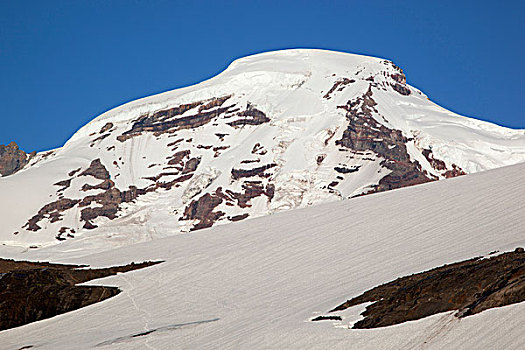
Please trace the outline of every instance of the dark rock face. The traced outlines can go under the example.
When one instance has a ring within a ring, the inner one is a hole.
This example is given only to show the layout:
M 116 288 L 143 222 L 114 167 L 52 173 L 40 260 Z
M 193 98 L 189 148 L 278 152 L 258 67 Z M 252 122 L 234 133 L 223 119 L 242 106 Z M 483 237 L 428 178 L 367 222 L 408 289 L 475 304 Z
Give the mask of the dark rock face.
M 252 181 L 246 180 L 241 184 L 242 192 L 235 192 L 230 189 L 223 191 L 222 187 L 217 188 L 212 194 L 206 193 L 198 199 L 191 202 L 185 209 L 183 217 L 179 220 L 198 220 L 198 223 L 191 228 L 191 231 L 203 228 L 211 227 L 217 221 L 226 214 L 222 211 L 216 211 L 216 208 L 223 203 L 227 206 L 237 206 L 241 208 L 247 208 L 252 206 L 251 199 L 265 195 L 270 202 L 275 194 L 275 186 L 271 184 L 264 185 L 261 181 Z M 246 218 L 250 215 L 246 213 L 226 218 L 231 221 L 239 221 Z
M 113 128 L 114 124 L 111 122 L 106 123 L 104 126 L 103 126 L 99 132 L 101 134 L 106 133 L 104 132 L 108 131 Z
M 187 174 L 195 171 L 200 163 L 201 158 L 194 157 L 194 158 L 189 159 L 185 164 L 183 169 L 182 170 L 181 174 Z
M 443 172 L 443 176 L 445 176 L 445 178 L 450 178 L 459 176 L 466 175 L 466 172 L 465 172 L 455 164 L 452 164 L 452 169 L 447 171 L 444 174 Z
M 108 190 L 115 186 L 114 181 L 107 179 L 102 182 L 96 185 L 84 184 L 81 189 L 81 191 L 86 191 L 98 189 L 104 190 Z
M 322 321 L 326 320 L 337 321 L 341 321 L 342 319 L 342 317 L 340 316 L 326 316 L 320 315 L 322 316 L 318 316 L 312 319 L 311 321 Z
M 359 97 L 352 101 L 348 101 L 346 105 L 337 107 L 347 111 L 346 117 L 350 122 L 341 139 L 336 141 L 336 144 L 350 149 L 354 151 L 372 151 L 385 160 L 380 164 L 392 172 L 381 179 L 378 185 L 375 185 L 370 193 L 379 192 L 432 181 L 433 179 L 428 178 L 422 170 L 420 165 L 416 160 L 412 161 L 407 151 L 406 144 L 408 140 L 400 130 L 390 129 L 375 120 L 372 115 L 372 112 L 378 112 L 375 108 L 376 104 L 372 97 L 373 94 L 371 86 L 368 91 L 363 96 Z
M 121 292 L 117 287 L 93 286 L 75 286 L 77 284 L 104 277 L 134 270 L 150 266 L 160 262 L 149 262 L 99 269 L 76 269 L 83 266 L 17 261 L 0 259 L 0 331 L 51 317 L 67 312 L 107 299 Z
M 81 221 L 85 221 L 84 228 L 90 229 L 98 227 L 92 224 L 92 220 L 98 217 L 103 216 L 111 219 L 115 219 L 119 206 L 123 201 L 122 195 L 121 191 L 113 187 L 106 191 L 95 195 L 87 196 L 77 205 L 81 208 L 84 207 L 81 212 Z M 93 202 L 103 206 L 93 208 L 87 207 Z
M 101 163 L 100 159 L 96 159 L 91 162 L 91 163 L 89 167 L 78 176 L 92 176 L 96 178 L 96 179 L 105 180 L 109 179 L 110 175 L 106 168 Z
M 345 174 L 350 173 L 356 172 L 361 168 L 358 166 L 350 168 L 344 167 L 336 167 L 333 169 L 339 173 Z
M 144 132 L 152 132 L 156 135 L 160 135 L 164 133 L 172 133 L 178 130 L 196 128 L 208 123 L 220 115 L 228 111 L 233 106 L 221 107 L 228 98 L 232 97 L 230 95 L 213 99 L 209 101 L 199 101 L 188 104 L 184 104 L 170 109 L 162 110 L 151 115 L 145 115 L 138 118 L 134 123 L 131 129 L 116 138 L 122 142 L 130 138 L 141 134 Z M 181 115 L 188 111 L 196 108 L 199 107 L 196 114 L 182 117 Z M 216 107 L 216 109 L 209 111 L 208 110 Z
M 80 200 L 76 200 L 65 198 L 63 198 L 45 205 L 40 209 L 38 213 L 28 220 L 28 221 L 23 227 L 30 231 L 37 231 L 42 228 L 36 224 L 44 218 L 49 218 L 51 222 L 55 222 L 60 220 L 62 216 L 62 212 L 71 208 L 75 206 Z
M 267 177 L 265 171 L 272 168 L 277 166 L 278 165 L 274 163 L 270 163 L 272 164 L 269 164 L 258 167 L 251 169 L 246 170 L 242 169 L 238 169 L 232 168 L 231 173 L 232 179 L 237 180 L 244 177 L 254 177 L 252 176 Z
M 423 149 L 422 153 L 433 168 L 439 171 L 442 171 L 442 175 L 446 178 L 450 178 L 459 176 L 467 174 L 455 164 L 452 164 L 452 169 L 448 169 L 445 162 L 441 160 L 435 158 L 432 152 L 432 150 L 428 149 Z
M 256 108 L 249 104 L 246 110 L 242 112 L 237 113 L 237 117 L 238 116 L 242 117 L 232 122 L 226 123 L 233 127 L 237 127 L 247 125 L 258 125 L 269 122 L 270 118 L 267 117 L 265 113 Z
M 393 84 L 392 83 L 392 88 L 397 92 L 402 95 L 406 96 L 410 95 L 411 92 L 409 88 L 408 88 L 404 85 L 397 83 Z
M 521 302 L 525 300 L 525 253 L 523 248 L 518 248 L 513 252 L 508 252 L 488 259 L 476 258 L 440 267 L 424 272 L 401 278 L 374 288 L 342 304 L 331 311 L 337 311 L 366 302 L 375 302 L 368 306 L 363 314 L 365 318 L 355 324 L 353 328 L 372 328 L 388 326 L 422 318 L 438 313 L 453 310 L 459 310 L 456 317 L 464 317 L 481 312 L 487 309 Z
M 13 174 L 24 167 L 28 162 L 36 153 L 34 152 L 28 155 L 24 151 L 20 150 L 15 142 L 11 142 L 8 146 L 0 145 L 0 176 L 8 176 Z
M 207 124 L 216 119 L 221 115 L 227 118 L 237 117 L 238 118 L 226 124 L 235 128 L 247 125 L 258 125 L 269 122 L 270 118 L 262 111 L 256 108 L 249 103 L 244 111 L 240 111 L 240 108 L 236 108 L 235 104 L 223 106 L 226 101 L 231 98 L 231 94 L 226 96 L 215 98 L 205 101 L 199 101 L 156 112 L 150 115 L 144 115 L 135 120 L 131 129 L 118 136 L 117 140 L 123 142 L 128 139 L 146 132 L 152 132 L 157 136 L 166 133 L 173 133 L 182 129 L 193 129 Z M 218 134 L 218 136 L 221 140 L 228 134 Z M 181 116 L 186 112 L 197 109 L 188 115 Z
M 237 215 L 230 217 L 228 217 L 229 220 L 233 222 L 240 221 L 245 219 L 250 215 L 247 213 L 243 214 Z
M 272 184 L 267 184 L 265 188 L 261 181 L 246 181 L 241 184 L 242 192 L 240 193 L 229 190 L 223 192 L 221 186 L 215 191 L 214 195 L 223 199 L 226 201 L 226 205 L 232 206 L 236 205 L 242 208 L 251 207 L 250 200 L 257 197 L 263 195 L 267 196 L 269 202 L 273 199 L 275 190 L 275 186 Z
M 182 220 L 194 220 L 196 219 L 200 221 L 190 230 L 195 230 L 204 228 L 211 227 L 215 221 L 222 217 L 225 213 L 221 211 L 214 212 L 214 210 L 217 206 L 223 202 L 223 199 L 217 196 L 206 193 L 197 200 L 193 200 L 186 208 Z
M 354 79 L 343 78 L 341 79 L 336 81 L 329 91 L 322 97 L 329 100 L 331 98 L 331 94 L 337 90 L 338 91 L 342 91 L 346 85 L 356 82 L 355 81 Z
M 171 156 L 168 162 L 168 165 L 183 165 L 183 159 L 189 156 L 191 152 L 190 150 L 183 150 L 185 151 L 180 151 Z
M 423 149 L 422 153 L 430 164 L 434 169 L 442 171 L 447 169 L 445 162 L 441 160 L 434 158 L 434 157 L 431 150 L 429 149 Z

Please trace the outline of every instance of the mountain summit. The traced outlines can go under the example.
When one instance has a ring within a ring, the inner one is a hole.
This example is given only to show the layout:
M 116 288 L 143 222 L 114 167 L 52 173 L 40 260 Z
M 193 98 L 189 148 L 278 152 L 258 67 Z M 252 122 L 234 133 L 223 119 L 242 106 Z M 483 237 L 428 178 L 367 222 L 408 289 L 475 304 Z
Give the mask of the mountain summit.
M 86 235 L 100 235 L 119 245 L 208 227 L 296 208 L 409 186 L 518 163 L 525 161 L 525 131 L 510 129 L 455 114 L 433 103 L 419 90 L 407 84 L 403 71 L 389 60 L 322 50 L 294 49 L 258 54 L 234 61 L 224 72 L 202 83 L 134 101 L 104 113 L 80 129 L 62 148 L 33 155 L 23 169 L 12 175 L 0 178 L 0 216 L 2 223 L 0 238 L 3 243 L 46 244 Z

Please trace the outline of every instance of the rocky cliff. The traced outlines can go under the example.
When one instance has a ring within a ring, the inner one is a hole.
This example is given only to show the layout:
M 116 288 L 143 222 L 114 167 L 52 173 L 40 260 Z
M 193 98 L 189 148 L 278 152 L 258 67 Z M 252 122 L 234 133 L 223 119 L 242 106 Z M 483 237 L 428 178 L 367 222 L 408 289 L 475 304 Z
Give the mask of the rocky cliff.
M 18 146 L 15 142 L 12 142 L 7 145 L 0 145 L 0 176 L 6 176 L 11 175 L 15 173 L 21 169 L 28 163 L 29 159 L 33 157 L 36 153 L 27 154 L 22 150 L 20 150 Z

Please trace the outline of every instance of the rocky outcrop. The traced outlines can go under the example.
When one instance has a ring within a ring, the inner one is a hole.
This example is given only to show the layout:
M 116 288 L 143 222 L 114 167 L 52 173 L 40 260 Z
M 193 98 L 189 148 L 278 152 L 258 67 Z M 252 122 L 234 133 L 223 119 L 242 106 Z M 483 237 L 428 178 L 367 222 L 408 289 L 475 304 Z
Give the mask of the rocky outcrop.
M 381 163 L 382 166 L 392 171 L 380 180 L 378 184 L 372 187 L 372 189 L 364 194 L 384 191 L 407 186 L 423 183 L 434 180 L 426 176 L 417 160 L 411 160 L 406 147 L 408 140 L 400 130 L 391 129 L 376 121 L 373 116 L 374 112 L 377 116 L 379 112 L 375 109 L 376 103 L 372 97 L 373 95 L 371 85 L 364 95 L 337 107 L 346 110 L 346 116 L 349 122 L 348 128 L 344 131 L 341 139 L 336 141 L 336 144 L 357 152 L 372 151 L 384 159 Z
M 250 201 L 254 198 L 265 195 L 270 202 L 273 198 L 275 193 L 275 187 L 272 183 L 265 185 L 260 181 L 244 181 L 241 186 L 242 192 L 235 192 L 231 190 L 227 190 L 223 191 L 222 187 L 219 187 L 214 193 L 214 195 L 225 200 L 227 205 L 232 206 L 237 206 L 243 208 L 251 207 Z
M 183 215 L 182 220 L 198 220 L 197 224 L 192 227 L 191 231 L 204 228 L 211 227 L 215 221 L 216 221 L 226 214 L 221 211 L 213 211 L 217 206 L 223 202 L 223 199 L 217 196 L 206 193 L 197 200 L 193 200 L 186 208 Z
M 109 179 L 110 175 L 108 171 L 102 164 L 100 159 L 96 159 L 91 162 L 91 163 L 89 167 L 78 176 L 92 176 L 96 178 L 96 179 L 105 180 Z
M 63 265 L 37 262 L 17 261 L 0 259 L 0 331 L 26 324 L 78 309 L 112 297 L 121 292 L 117 287 L 95 286 L 78 286 L 76 285 L 92 280 L 151 266 L 160 262 L 148 262 L 98 269 L 77 269 L 86 266 L 70 265 Z
M 117 137 L 117 140 L 123 142 L 132 137 L 137 136 L 145 132 L 153 132 L 156 136 L 166 133 L 172 133 L 182 129 L 192 129 L 207 124 L 220 115 L 230 110 L 233 106 L 220 107 L 232 96 L 231 95 L 226 96 L 205 101 L 200 101 L 192 103 L 180 105 L 176 107 L 159 111 L 150 115 L 143 115 L 136 120 L 130 130 Z M 181 116 L 186 112 L 197 107 L 199 107 L 196 113 L 188 116 Z
M 278 165 L 274 163 L 270 163 L 272 164 L 269 164 L 254 168 L 245 170 L 246 169 L 238 169 L 232 168 L 231 173 L 231 175 L 232 179 L 237 180 L 244 177 L 251 177 L 255 176 L 262 177 L 268 177 L 269 175 L 265 173 L 265 171 L 272 168 L 277 166 Z
M 353 79 L 343 78 L 341 79 L 336 81 L 329 91 L 322 97 L 329 100 L 331 98 L 331 94 L 337 90 L 337 91 L 341 91 L 344 89 L 345 85 L 347 85 L 355 82 L 355 80 Z
M 386 61 L 385 60 L 386 64 L 390 64 L 397 72 L 397 73 L 390 74 L 390 79 L 391 77 L 394 82 L 390 83 L 390 85 L 394 90 L 395 91 L 402 95 L 407 96 L 411 94 L 411 90 L 407 87 L 406 82 L 406 77 L 402 69 L 393 63 L 393 62 Z
M 210 227 L 216 222 L 224 217 L 225 213 L 220 210 L 215 210 L 222 204 L 232 207 L 236 206 L 240 208 L 247 208 L 252 207 L 251 200 L 261 196 L 266 196 L 269 203 L 273 199 L 275 191 L 275 186 L 270 183 L 265 185 L 260 181 L 253 181 L 245 180 L 241 185 L 241 192 L 233 191 L 229 189 L 224 190 L 220 186 L 212 193 L 206 193 L 197 200 L 193 200 L 190 204 L 186 206 L 184 213 L 180 220 L 197 220 L 197 223 L 190 229 L 193 230 Z M 226 218 L 231 221 L 239 221 L 246 218 L 250 215 L 247 213 L 228 217 Z
M 513 252 L 509 252 L 489 258 L 474 258 L 469 260 L 442 266 L 428 271 L 400 278 L 367 291 L 360 295 L 347 301 L 330 311 L 338 311 L 367 302 L 374 302 L 362 313 L 363 319 L 354 324 L 353 328 L 372 328 L 388 326 L 422 318 L 445 311 L 458 310 L 457 317 L 464 317 L 478 313 L 488 309 L 525 301 L 525 253 L 523 248 L 518 248 Z
M 184 166 L 183 159 L 189 156 L 191 152 L 190 150 L 184 150 L 182 151 L 177 152 L 170 157 L 169 158 L 168 165 L 179 165 Z
M 265 113 L 249 104 L 248 105 L 245 111 L 237 113 L 240 118 L 234 121 L 227 123 L 229 125 L 233 127 L 237 127 L 247 125 L 258 125 L 269 122 L 270 118 L 267 117 Z
M 99 189 L 102 190 L 108 190 L 115 186 L 114 181 L 107 179 L 96 185 L 85 184 L 82 186 L 81 191 L 86 191 Z
M 145 188 L 138 188 L 135 186 L 131 186 L 126 190 L 121 190 L 116 187 L 114 182 L 110 178 L 110 173 L 102 163 L 100 159 L 94 159 L 87 168 L 77 176 L 89 176 L 103 181 L 95 185 L 85 184 L 80 188 L 80 191 L 102 190 L 102 192 L 96 194 L 84 196 L 83 200 L 64 198 L 62 193 L 66 188 L 70 187 L 72 178 L 57 182 L 55 185 L 63 187 L 57 191 L 59 199 L 46 205 L 40 209 L 38 213 L 31 218 L 23 227 L 30 231 L 37 231 L 42 228 L 37 224 L 43 220 L 47 219 L 52 223 L 61 220 L 64 212 L 76 206 L 80 209 L 80 221 L 84 223 L 82 228 L 89 229 L 93 229 L 97 227 L 92 221 L 100 217 L 105 217 L 111 220 L 115 219 L 122 203 L 130 202 L 134 201 L 137 197 L 161 188 L 169 190 L 174 186 L 181 182 L 189 180 L 198 166 L 200 159 L 196 158 L 192 158 L 185 163 L 183 162 L 184 167 L 179 171 L 171 173 L 161 173 L 158 177 L 148 178 L 156 183 Z M 167 182 L 159 181 L 162 176 L 175 175 L 182 174 L 182 176 Z M 56 236 L 59 241 L 65 239 L 60 230 Z M 73 174 L 79 171 L 78 169 L 69 174 Z M 69 237 L 74 238 L 71 234 Z
M 455 164 L 452 164 L 452 169 L 446 171 L 443 175 L 446 178 L 450 178 L 459 176 L 466 175 L 466 172 L 464 171 Z
M 359 171 L 360 167 L 359 166 L 351 167 L 353 168 L 348 168 L 344 166 L 337 166 L 339 167 L 334 167 L 334 169 L 336 172 L 344 174 L 351 173 Z
M 410 95 L 411 91 L 409 88 L 404 85 L 397 83 L 391 85 L 394 90 L 400 94 L 406 96 Z
M 102 134 L 106 132 L 107 131 L 108 131 L 113 128 L 114 124 L 111 122 L 106 123 L 104 126 L 103 126 L 99 132 L 99 134 Z
M 37 214 L 32 217 L 28 221 L 23 227 L 30 231 L 37 231 L 42 228 L 36 223 L 44 219 L 48 219 L 52 223 L 60 220 L 63 212 L 75 206 L 80 201 L 73 199 L 63 198 L 47 204 L 40 209 Z
M 442 176 L 446 178 L 450 178 L 459 176 L 467 174 L 455 164 L 452 164 L 452 169 L 448 169 L 446 163 L 443 161 L 435 158 L 432 152 L 432 150 L 428 149 L 422 149 L 422 153 L 425 157 L 431 166 L 436 170 L 440 171 Z
M 230 217 L 228 217 L 228 221 L 229 220 L 233 222 L 240 221 L 245 219 L 250 215 L 246 213 L 244 214 L 237 215 Z
M 28 162 L 36 153 L 27 154 L 23 151 L 19 149 L 18 145 L 14 142 L 11 142 L 8 146 L 0 145 L 0 176 L 7 176 L 11 175 L 15 173 L 24 167 Z
M 200 162 L 200 157 L 195 157 L 185 160 L 190 154 L 189 150 L 175 153 L 170 160 L 171 164 L 176 164 L 176 171 L 160 173 L 156 176 L 145 178 L 154 182 L 153 184 L 144 188 L 138 188 L 132 185 L 126 190 L 122 190 L 116 187 L 109 172 L 99 158 L 93 160 L 85 170 L 77 169 L 69 173 L 72 176 L 79 172 L 78 177 L 89 176 L 102 181 L 94 185 L 86 183 L 79 190 L 83 192 L 95 190 L 102 190 L 102 192 L 85 196 L 80 200 L 64 198 L 62 192 L 71 186 L 72 177 L 66 180 L 60 181 L 54 185 L 63 187 L 57 191 L 59 199 L 44 206 L 24 226 L 27 230 L 36 231 L 42 228 L 37 224 L 42 220 L 48 219 L 51 223 L 61 220 L 64 212 L 76 206 L 80 209 L 80 221 L 85 229 L 93 229 L 98 227 L 93 221 L 100 217 L 105 217 L 111 220 L 117 218 L 121 203 L 133 202 L 139 196 L 161 189 L 169 190 L 183 182 L 191 179 Z M 169 181 L 161 181 L 160 179 L 166 176 L 179 176 Z M 59 240 L 66 239 L 61 231 L 55 236 Z M 65 237 L 73 238 L 75 236 L 69 235 Z

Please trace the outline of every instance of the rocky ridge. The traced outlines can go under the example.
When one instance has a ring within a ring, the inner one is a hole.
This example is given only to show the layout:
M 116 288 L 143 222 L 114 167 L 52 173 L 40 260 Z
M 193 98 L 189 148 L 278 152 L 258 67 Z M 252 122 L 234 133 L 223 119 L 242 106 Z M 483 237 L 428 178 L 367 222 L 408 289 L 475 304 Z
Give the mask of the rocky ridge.
M 525 301 L 525 253 L 523 248 L 516 248 L 515 252 L 508 252 L 488 258 L 480 257 L 439 267 L 431 270 L 400 278 L 369 290 L 358 296 L 349 300 L 329 312 L 335 312 L 344 310 L 350 307 L 368 302 L 374 302 L 362 313 L 363 319 L 352 325 L 354 329 L 383 327 L 423 318 L 434 314 L 457 309 L 456 317 L 466 317 L 491 308 L 504 306 Z M 312 320 L 315 321 L 335 319 L 336 315 L 330 315 Z
M 90 305 L 112 297 L 121 292 L 117 287 L 95 286 L 77 286 L 77 284 L 100 278 L 147 267 L 160 262 L 148 262 L 98 269 L 86 269 L 87 266 L 55 264 L 44 262 L 14 261 L 0 258 L 0 331 L 51 317 Z

